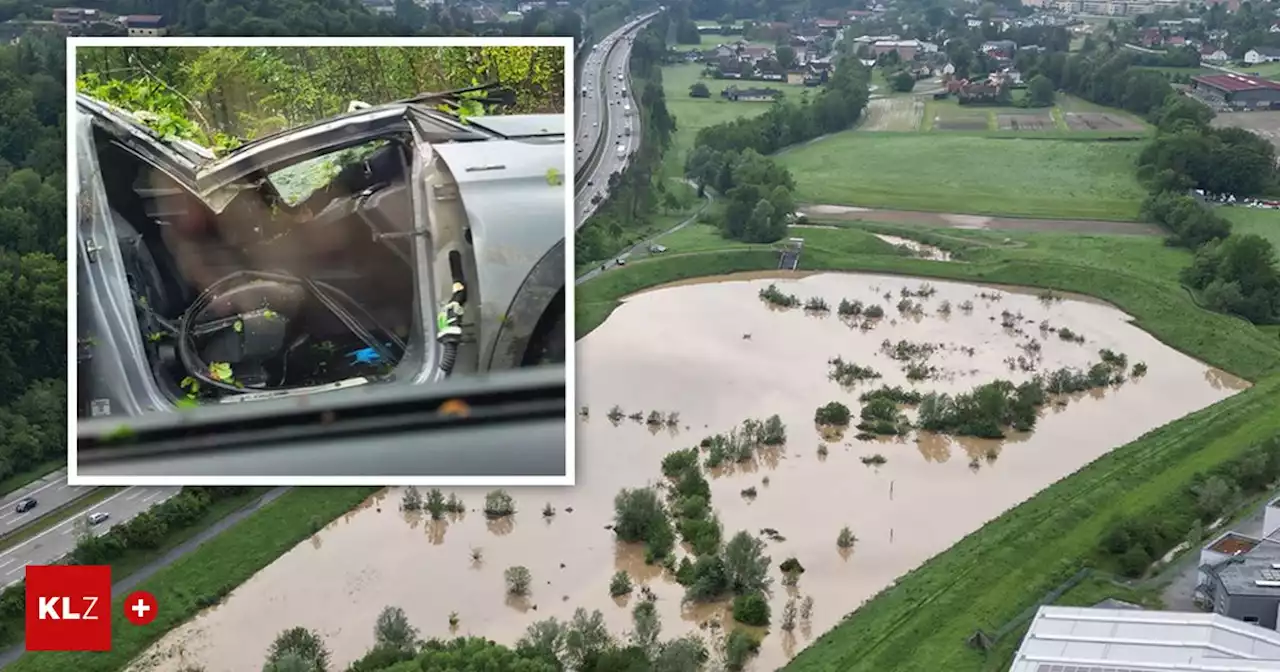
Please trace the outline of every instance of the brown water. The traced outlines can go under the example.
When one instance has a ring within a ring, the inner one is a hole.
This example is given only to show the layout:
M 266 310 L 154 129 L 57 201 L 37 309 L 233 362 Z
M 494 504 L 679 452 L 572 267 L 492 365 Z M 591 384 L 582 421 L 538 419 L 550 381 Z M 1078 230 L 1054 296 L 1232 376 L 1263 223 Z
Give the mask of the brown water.
M 895 246 L 907 249 L 917 257 L 930 260 L 941 261 L 952 261 L 952 256 L 948 251 L 907 238 L 881 234 L 874 234 L 876 238 Z
M 767 544 L 774 563 L 773 613 L 777 619 L 789 593 L 816 598 L 812 619 L 792 633 L 767 636 L 755 669 L 773 669 L 891 581 L 1017 503 L 1118 445 L 1244 388 L 1243 383 L 1166 347 L 1128 323 L 1124 313 L 1096 302 L 1038 299 L 1035 294 L 935 281 L 923 315 L 900 318 L 895 308 L 901 287 L 919 288 L 921 280 L 843 273 L 687 284 L 636 294 L 579 345 L 580 397 L 591 413 L 579 422 L 578 487 L 511 489 L 520 511 L 508 521 L 488 522 L 479 512 L 483 489 L 458 490 L 471 511 L 461 519 L 435 522 L 398 512 L 398 490 L 327 528 L 236 589 L 225 602 L 165 637 L 138 667 L 177 671 L 183 664 L 199 664 L 210 672 L 257 670 L 273 637 L 284 628 L 302 625 L 324 634 L 338 668 L 364 653 L 372 643 L 374 620 L 383 606 L 401 606 L 426 637 L 470 633 L 512 644 L 535 619 L 570 617 L 575 607 L 601 610 L 617 634 L 629 628 L 630 603 L 611 600 L 607 588 L 612 573 L 623 568 L 655 591 L 667 638 L 718 615 L 717 608 L 682 609 L 680 585 L 642 562 L 639 549 L 613 542 L 611 501 L 619 489 L 656 481 L 662 455 L 754 417 L 780 413 L 788 426 L 789 445 L 775 458 L 712 480 L 714 503 L 729 534 L 774 527 L 785 539 Z M 882 383 L 907 384 L 898 363 L 878 351 L 884 338 L 942 344 L 931 360 L 944 376 L 921 387 L 956 392 L 997 377 L 1023 381 L 1031 373 L 1009 370 L 1005 362 L 1030 335 L 1039 338 L 1040 320 L 1086 335 L 1083 346 L 1053 337 L 1042 339 L 1042 367 L 1086 366 L 1104 346 L 1150 366 L 1146 377 L 1047 407 L 1034 433 L 999 442 L 930 436 L 863 442 L 850 438 L 830 443 L 828 456 L 819 458 L 814 408 L 836 398 L 856 409 L 859 392 Z M 843 297 L 885 305 L 890 315 L 865 332 L 831 317 L 767 308 L 756 293 L 771 281 L 802 299 L 819 294 L 835 307 Z M 836 355 L 881 371 L 885 379 L 846 392 L 827 379 L 827 359 Z M 680 411 L 679 431 L 654 430 L 626 419 L 616 428 L 603 416 L 615 404 L 629 411 Z M 532 598 L 515 602 L 504 597 L 503 569 L 525 565 L 533 575 Z M 794 592 L 782 587 L 776 564 L 794 554 L 807 569 Z M 851 554 L 837 551 L 835 536 L 847 524 L 860 540 Z M 1023 314 L 1023 321 L 1010 330 L 1001 327 L 1001 311 Z M 882 467 L 865 466 L 858 458 L 878 452 L 888 459 Z M 943 299 L 954 304 L 949 318 L 935 315 Z M 750 502 L 739 493 L 753 484 L 760 494 Z M 558 512 L 545 520 L 540 511 L 549 501 Z M 447 624 L 451 611 L 461 619 L 455 634 Z M 957 307 L 967 299 L 975 305 L 970 315 Z M 481 549 L 482 561 L 473 563 L 471 549 Z

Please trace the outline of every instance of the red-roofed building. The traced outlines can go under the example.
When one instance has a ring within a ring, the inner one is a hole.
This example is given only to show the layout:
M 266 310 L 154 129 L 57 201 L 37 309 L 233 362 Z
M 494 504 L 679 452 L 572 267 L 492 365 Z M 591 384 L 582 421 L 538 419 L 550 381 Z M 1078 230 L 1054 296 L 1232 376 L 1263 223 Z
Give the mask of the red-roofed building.
M 1193 76 L 1191 87 L 1194 94 L 1213 103 L 1239 109 L 1280 109 L 1280 82 L 1258 77 L 1229 73 Z
M 836 30 L 841 27 L 842 23 L 839 19 L 819 19 L 815 21 L 816 27 L 820 30 L 828 31 L 829 30 Z

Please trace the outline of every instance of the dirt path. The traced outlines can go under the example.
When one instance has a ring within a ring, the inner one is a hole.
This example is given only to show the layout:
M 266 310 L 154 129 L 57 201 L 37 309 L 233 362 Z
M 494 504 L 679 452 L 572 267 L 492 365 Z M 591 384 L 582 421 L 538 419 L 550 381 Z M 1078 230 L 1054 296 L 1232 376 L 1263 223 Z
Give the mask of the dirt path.
M 800 213 L 812 218 L 854 221 L 861 220 L 939 228 L 990 230 L 1068 232 L 1127 235 L 1163 235 L 1163 231 L 1157 226 L 1149 223 L 1062 219 L 1043 219 L 1004 217 L 916 211 L 892 210 L 833 205 L 817 205 L 811 204 L 800 207 Z

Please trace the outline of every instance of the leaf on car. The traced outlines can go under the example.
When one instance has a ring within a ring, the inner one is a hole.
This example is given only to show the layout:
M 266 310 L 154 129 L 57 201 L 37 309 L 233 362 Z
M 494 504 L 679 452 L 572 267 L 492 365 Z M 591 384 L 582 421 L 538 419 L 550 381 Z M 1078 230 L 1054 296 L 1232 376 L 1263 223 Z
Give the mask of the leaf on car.
M 561 186 L 563 183 L 563 176 L 556 168 L 549 168 L 546 173 L 547 183 L 552 186 Z

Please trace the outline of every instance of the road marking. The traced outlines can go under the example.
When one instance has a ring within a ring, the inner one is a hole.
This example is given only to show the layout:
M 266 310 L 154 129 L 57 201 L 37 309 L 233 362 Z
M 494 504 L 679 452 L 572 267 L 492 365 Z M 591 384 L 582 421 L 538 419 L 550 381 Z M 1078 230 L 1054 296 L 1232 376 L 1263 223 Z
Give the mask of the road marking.
M 23 571 L 25 569 L 25 565 L 23 565 L 6 572 L 6 576 L 11 575 L 19 571 Z
M 0 568 L 7 566 L 12 563 L 15 560 L 11 558 L 1 562 L 0 563 Z
M 16 496 L 11 500 L 6 502 L 6 506 L 36 494 L 56 485 L 62 484 L 65 486 L 67 483 L 67 477 L 65 474 L 59 479 L 49 483 L 35 490 Z
M 7 556 L 24 547 L 59 529 L 63 525 L 69 522 L 73 522 L 78 518 L 93 509 L 95 507 L 89 507 L 65 519 L 59 524 L 32 537 L 0 553 L 0 558 Z M 99 502 L 96 506 L 101 506 L 136 488 L 127 488 Z
M 142 494 L 142 490 L 137 490 L 127 498 L 126 496 L 126 501 L 130 501 L 137 498 L 138 496 Z
M 143 504 L 149 502 L 156 497 L 160 496 L 161 492 L 157 491 L 145 497 L 142 501 Z

